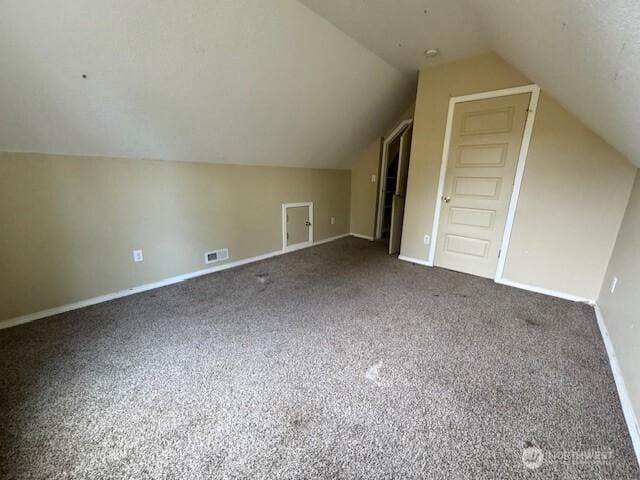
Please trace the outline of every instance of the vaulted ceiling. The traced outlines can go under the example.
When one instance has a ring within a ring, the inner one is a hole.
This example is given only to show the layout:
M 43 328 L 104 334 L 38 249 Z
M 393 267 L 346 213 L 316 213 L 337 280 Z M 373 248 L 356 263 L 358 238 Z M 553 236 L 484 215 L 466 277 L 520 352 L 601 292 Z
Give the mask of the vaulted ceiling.
M 489 40 L 478 21 L 476 14 L 464 0 L 403 0 L 399 1 L 379 0 L 299 0 L 311 9 L 328 20 L 385 60 L 407 74 L 418 71 L 422 68 L 490 51 Z M 431 48 L 440 48 L 442 55 L 428 61 L 423 52 Z
M 640 2 L 635 0 L 405 0 L 394 2 L 383 0 L 300 0 L 305 4 L 399 69 L 408 72 L 490 49 L 499 54 L 548 92 L 592 129 L 636 164 L 640 165 L 640 22 Z M 439 48 L 442 55 L 430 61 L 422 54 L 428 48 Z
M 415 91 L 416 72 L 421 68 L 493 50 L 514 65 L 630 159 L 640 165 L 640 3 L 636 0 L 345 0 L 236 0 L 232 1 L 185 0 L 178 2 L 151 0 L 1 0 L 0 5 L 0 150 L 78 154 L 231 163 L 347 168 L 353 153 L 384 131 L 406 109 Z M 427 48 L 439 48 L 442 55 L 428 60 L 423 54 Z
M 408 77 L 295 0 L 172 1 L 158 0 L 1 0 L 0 5 L 0 150 L 111 156 L 247 164 L 287 165 L 309 167 L 347 167 L 351 155 L 378 135 L 411 104 L 416 75 Z
M 635 164 L 640 165 L 640 2 L 636 0 L 472 0 L 473 5 L 495 51 L 557 99 L 570 111 Z

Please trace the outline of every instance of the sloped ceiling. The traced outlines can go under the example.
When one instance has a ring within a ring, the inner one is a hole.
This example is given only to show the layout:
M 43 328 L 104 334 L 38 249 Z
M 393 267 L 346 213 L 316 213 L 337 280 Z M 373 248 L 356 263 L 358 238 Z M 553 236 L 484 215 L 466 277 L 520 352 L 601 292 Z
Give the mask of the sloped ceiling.
M 0 5 L 0 150 L 233 163 L 346 168 L 352 153 L 380 134 L 413 101 L 416 75 L 407 76 L 295 0 L 172 1 L 164 0 L 1 0 Z
M 636 0 L 489 0 L 473 0 L 473 4 L 495 51 L 561 102 L 564 106 L 634 163 L 640 165 L 640 1 Z
M 490 48 L 489 42 L 477 19 L 475 14 L 464 0 L 403 0 L 399 1 L 379 0 L 299 0 L 320 15 L 326 18 L 348 34 L 384 59 L 404 72 L 415 72 L 423 67 L 433 65 L 487 52 Z M 431 60 L 424 57 L 424 51 L 430 48 L 440 48 L 442 55 Z
M 424 67 L 490 49 L 499 54 L 548 92 L 592 129 L 640 167 L 640 4 L 638 0 L 406 0 L 392 3 L 384 0 L 300 0 L 386 60 L 404 71 L 415 71 Z M 442 56 L 428 61 L 422 54 L 426 48 L 440 48 Z

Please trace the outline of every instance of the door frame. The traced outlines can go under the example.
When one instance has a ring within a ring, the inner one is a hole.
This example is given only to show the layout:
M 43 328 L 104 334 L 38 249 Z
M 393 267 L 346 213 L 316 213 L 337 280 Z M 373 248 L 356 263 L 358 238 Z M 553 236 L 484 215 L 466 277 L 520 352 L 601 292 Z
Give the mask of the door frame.
M 378 175 L 379 183 L 376 218 L 375 239 L 379 240 L 382 236 L 382 217 L 383 213 L 384 191 L 386 184 L 386 171 L 388 164 L 388 158 L 389 145 L 399 136 L 404 132 L 404 130 L 413 124 L 413 119 L 406 119 L 399 123 L 397 127 L 385 138 L 383 142 L 382 155 L 380 165 L 380 169 Z
M 313 202 L 297 202 L 293 203 L 286 203 L 282 204 L 282 251 L 292 251 L 310 246 L 314 240 L 314 235 L 313 231 L 314 227 L 313 212 Z M 309 221 L 311 224 L 309 227 L 309 232 L 308 241 L 289 246 L 287 244 L 287 209 L 297 207 L 309 207 Z
M 404 220 L 404 215 L 406 204 L 406 195 L 408 180 L 408 172 L 410 161 L 410 148 L 411 142 L 409 145 L 409 150 L 406 154 L 406 181 L 404 186 L 404 190 L 402 212 L 402 216 L 399 233 L 400 237 L 400 240 L 397 245 L 399 251 L 392 253 L 391 251 L 394 238 L 394 222 L 396 215 L 398 215 L 397 205 L 398 191 L 398 186 L 401 185 L 402 176 L 403 156 L 404 152 L 402 147 L 406 148 L 404 142 L 406 133 L 411 133 L 410 137 L 412 137 L 412 125 L 408 125 L 400 134 L 399 156 L 395 191 L 392 200 L 388 249 L 390 255 L 399 255 L 401 244 L 401 239 Z
M 443 149 L 432 229 L 428 266 L 435 266 L 436 245 L 442 206 L 442 199 L 446 175 L 452 132 L 454 111 L 456 104 L 466 102 L 527 93 L 531 94 L 529 106 L 529 114 L 526 120 L 520 151 L 518 157 L 513 188 L 509 204 L 505 226 L 502 238 L 501 247 L 494 280 L 498 283 L 502 282 L 514 220 L 532 134 L 540 93 L 540 87 L 536 84 L 484 92 L 450 98 L 446 125 Z

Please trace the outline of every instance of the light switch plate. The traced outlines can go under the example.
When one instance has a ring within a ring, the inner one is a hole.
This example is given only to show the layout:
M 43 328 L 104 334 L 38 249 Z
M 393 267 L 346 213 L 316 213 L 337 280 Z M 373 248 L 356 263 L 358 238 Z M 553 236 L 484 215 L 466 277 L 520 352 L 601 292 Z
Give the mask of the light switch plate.
M 143 252 L 140 248 L 140 250 L 134 250 L 133 253 L 133 258 L 134 262 L 142 262 L 143 260 Z
M 430 235 L 425 235 L 424 238 L 424 245 L 429 245 L 430 243 Z
M 371 183 L 376 183 L 377 177 L 375 174 L 372 174 L 371 177 Z

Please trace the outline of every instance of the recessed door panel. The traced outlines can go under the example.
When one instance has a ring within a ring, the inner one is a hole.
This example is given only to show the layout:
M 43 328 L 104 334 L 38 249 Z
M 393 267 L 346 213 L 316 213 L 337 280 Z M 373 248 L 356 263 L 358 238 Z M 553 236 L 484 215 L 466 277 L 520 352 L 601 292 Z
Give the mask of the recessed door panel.
M 509 133 L 513 130 L 514 106 L 508 106 L 504 108 L 492 109 L 488 109 L 481 111 L 471 111 L 461 112 L 462 120 L 462 126 L 460 132 L 461 135 L 471 135 L 497 133 Z
M 468 177 L 455 177 L 454 194 L 458 196 L 464 196 L 483 197 L 489 199 L 494 199 L 498 197 L 500 193 L 500 189 L 502 178 Z
M 461 146 L 458 148 L 457 167 L 501 167 L 505 165 L 508 148 L 508 144 L 502 144 L 498 145 L 475 145 Z
M 491 228 L 496 214 L 495 210 L 489 210 L 472 208 L 456 207 L 450 208 L 450 217 L 449 221 L 451 224 L 485 228 Z
M 508 208 L 530 100 L 530 93 L 455 104 L 448 157 L 434 265 L 490 278 L 495 276 Z
M 454 235 L 447 235 L 445 246 L 447 252 L 482 258 L 486 257 L 489 244 L 488 240 L 474 238 Z

